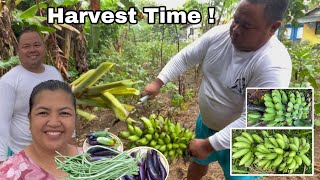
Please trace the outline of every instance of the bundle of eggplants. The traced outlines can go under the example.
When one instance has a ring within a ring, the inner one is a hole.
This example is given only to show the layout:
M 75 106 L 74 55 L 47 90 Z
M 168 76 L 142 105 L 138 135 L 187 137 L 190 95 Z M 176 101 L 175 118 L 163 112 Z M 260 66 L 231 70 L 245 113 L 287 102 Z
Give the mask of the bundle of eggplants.
M 138 175 L 130 176 L 125 176 L 121 177 L 121 180 L 165 180 L 167 176 L 167 172 L 159 157 L 158 152 L 152 149 L 153 150 L 148 150 L 145 157 L 142 158 L 138 164 L 139 166 L 139 173 Z M 133 156 L 134 157 L 136 155 L 131 154 L 131 156 Z

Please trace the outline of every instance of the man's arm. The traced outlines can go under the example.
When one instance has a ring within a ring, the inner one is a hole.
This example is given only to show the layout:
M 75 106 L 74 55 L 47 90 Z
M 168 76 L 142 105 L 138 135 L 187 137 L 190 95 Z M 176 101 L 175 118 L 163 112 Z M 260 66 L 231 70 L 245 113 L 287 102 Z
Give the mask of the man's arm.
M 213 28 L 198 39 L 183 49 L 170 60 L 161 71 L 158 76 L 157 78 L 159 79 L 165 84 L 170 81 L 176 78 L 188 69 L 198 64 L 201 64 L 205 57 L 210 46 L 213 42 L 218 34 L 219 34 L 219 30 L 217 28 Z
M 5 161 L 7 158 L 7 154 L 10 136 L 10 126 L 12 119 L 13 111 L 16 97 L 14 88 L 10 85 L 4 82 L 0 81 L 0 125 L 1 123 L 0 130 L 0 161 Z
M 197 40 L 183 49 L 170 60 L 161 71 L 155 80 L 146 86 L 142 95 L 149 95 L 151 100 L 157 95 L 158 95 L 162 86 L 168 82 L 176 78 L 188 69 L 196 65 L 201 63 L 205 57 L 207 51 L 215 37 L 220 31 L 214 28 L 213 28 L 202 36 L 202 37 Z
M 211 145 L 216 151 L 226 149 L 230 149 L 230 132 L 231 128 L 245 128 L 246 126 L 246 112 L 244 107 L 244 110 L 240 117 L 237 120 L 230 124 L 220 131 L 209 137 L 209 141 Z

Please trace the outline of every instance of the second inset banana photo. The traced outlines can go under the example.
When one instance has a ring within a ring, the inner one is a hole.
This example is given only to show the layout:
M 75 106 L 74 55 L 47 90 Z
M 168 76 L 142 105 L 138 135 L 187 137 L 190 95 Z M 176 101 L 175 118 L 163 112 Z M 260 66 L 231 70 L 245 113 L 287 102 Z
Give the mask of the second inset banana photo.
M 249 175 L 260 174 L 265 176 L 270 175 L 268 176 L 282 175 L 309 176 L 313 175 L 313 129 L 231 129 L 231 147 L 232 175 L 239 175 L 244 174 Z

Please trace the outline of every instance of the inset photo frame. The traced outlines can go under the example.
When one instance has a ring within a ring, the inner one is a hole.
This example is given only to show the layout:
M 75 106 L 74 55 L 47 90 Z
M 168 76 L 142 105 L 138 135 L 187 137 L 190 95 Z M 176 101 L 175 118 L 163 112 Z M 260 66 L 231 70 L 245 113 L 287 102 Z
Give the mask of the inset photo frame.
M 246 95 L 247 127 L 313 127 L 314 123 L 314 89 L 312 88 L 246 88 Z
M 255 176 L 259 175 L 264 176 L 314 176 L 314 129 L 258 129 L 248 128 L 244 129 L 236 128 L 232 128 L 230 131 L 231 134 L 230 139 L 231 144 L 230 147 L 230 167 L 232 176 Z

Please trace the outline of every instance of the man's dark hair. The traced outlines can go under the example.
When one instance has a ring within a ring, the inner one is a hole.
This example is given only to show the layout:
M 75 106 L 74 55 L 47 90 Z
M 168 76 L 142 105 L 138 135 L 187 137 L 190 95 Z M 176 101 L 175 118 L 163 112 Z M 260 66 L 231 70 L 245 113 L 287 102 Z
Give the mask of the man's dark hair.
M 58 90 L 62 90 L 64 91 L 71 96 L 73 103 L 73 104 L 76 110 L 76 99 L 72 91 L 72 90 L 67 83 L 57 80 L 50 80 L 39 83 L 37 86 L 35 86 L 31 94 L 29 101 L 29 112 L 30 114 L 34 103 L 35 97 L 41 92 L 45 90 L 55 91 Z
M 33 32 L 37 33 L 40 37 L 41 37 L 40 33 L 37 31 L 31 28 L 26 28 L 22 30 L 21 30 L 18 37 L 18 42 L 19 44 L 22 35 L 26 33 Z
M 246 0 L 249 1 L 251 3 L 264 5 L 264 9 L 265 15 L 267 19 L 270 23 L 272 23 L 279 20 L 281 21 L 284 17 L 289 5 L 289 0 Z

